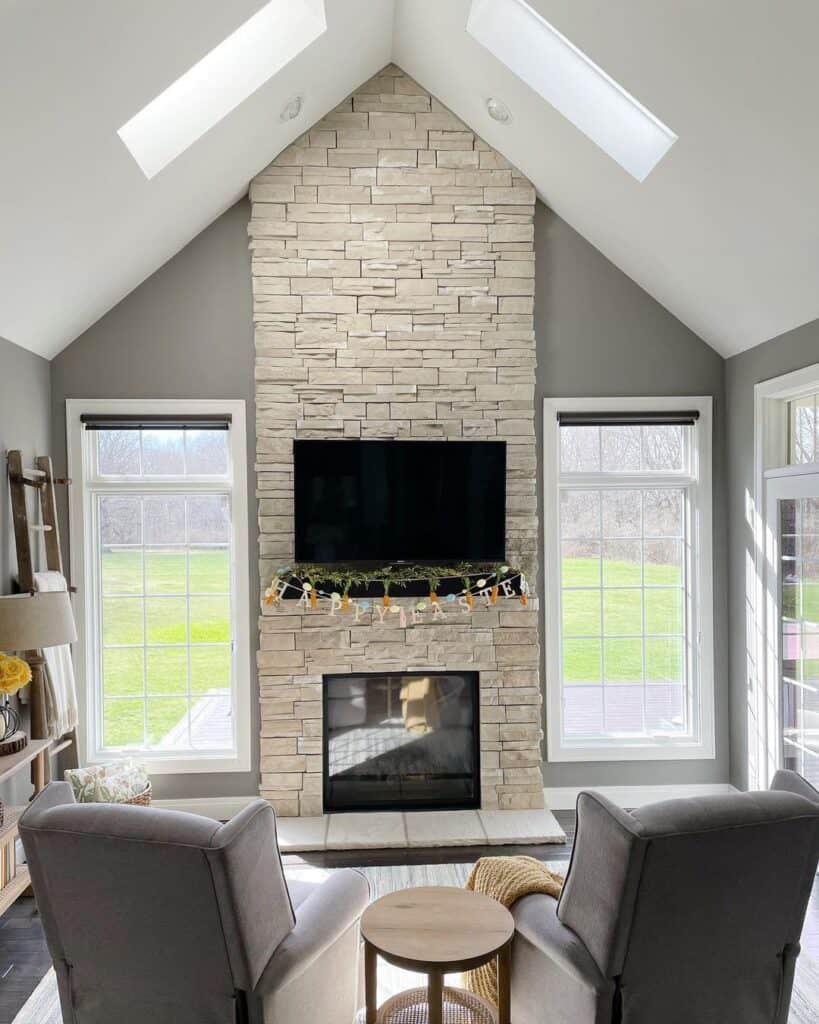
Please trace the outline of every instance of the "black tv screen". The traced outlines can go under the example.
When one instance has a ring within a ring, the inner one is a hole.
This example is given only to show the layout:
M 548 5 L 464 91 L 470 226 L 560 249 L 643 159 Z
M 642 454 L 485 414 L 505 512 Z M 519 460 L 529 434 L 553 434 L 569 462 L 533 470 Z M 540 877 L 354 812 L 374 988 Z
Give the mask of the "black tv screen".
M 294 445 L 295 528 L 295 554 L 297 562 L 350 563 L 501 561 L 505 558 L 505 509 L 506 443 L 498 441 L 423 441 L 295 440 Z

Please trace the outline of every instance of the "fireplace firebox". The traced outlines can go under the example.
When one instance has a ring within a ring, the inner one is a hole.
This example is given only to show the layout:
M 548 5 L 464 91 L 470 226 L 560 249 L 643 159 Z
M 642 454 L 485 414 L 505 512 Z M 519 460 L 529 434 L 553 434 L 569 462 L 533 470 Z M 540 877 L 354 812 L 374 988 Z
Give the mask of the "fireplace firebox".
M 479 681 L 477 672 L 443 671 L 325 675 L 323 690 L 323 802 L 325 811 L 468 809 L 480 807 L 479 730 Z

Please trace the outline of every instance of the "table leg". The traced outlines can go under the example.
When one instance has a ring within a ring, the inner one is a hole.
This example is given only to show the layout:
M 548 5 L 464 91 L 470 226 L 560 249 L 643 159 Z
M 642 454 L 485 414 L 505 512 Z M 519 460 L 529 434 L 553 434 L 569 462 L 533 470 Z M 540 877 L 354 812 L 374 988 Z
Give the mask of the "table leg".
M 497 961 L 498 993 L 498 1024 L 510 1024 L 511 1016 L 511 988 L 510 984 L 512 943 L 511 939 L 498 954 Z
M 377 1013 L 377 952 L 365 939 L 364 944 L 365 968 L 365 1024 L 375 1024 Z
M 429 1024 L 443 1024 L 443 975 L 441 971 L 430 971 L 428 977 L 428 995 L 429 1017 Z

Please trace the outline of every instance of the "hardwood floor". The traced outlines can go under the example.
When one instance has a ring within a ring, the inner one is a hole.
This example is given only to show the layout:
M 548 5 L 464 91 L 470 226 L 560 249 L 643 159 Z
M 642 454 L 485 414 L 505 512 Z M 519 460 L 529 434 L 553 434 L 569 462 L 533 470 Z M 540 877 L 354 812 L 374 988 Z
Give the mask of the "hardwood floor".
M 0 1024 L 10 1024 L 50 966 L 51 962 L 33 897 L 27 896 L 19 899 L 0 919 Z

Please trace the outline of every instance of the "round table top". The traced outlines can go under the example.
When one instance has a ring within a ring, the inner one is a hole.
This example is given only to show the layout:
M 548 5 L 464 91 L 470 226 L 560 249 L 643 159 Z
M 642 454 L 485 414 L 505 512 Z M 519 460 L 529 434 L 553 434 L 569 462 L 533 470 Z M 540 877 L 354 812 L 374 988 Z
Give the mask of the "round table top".
M 514 919 L 508 910 L 491 897 L 468 890 L 452 887 L 417 887 L 391 893 L 372 903 L 363 914 L 361 928 L 363 938 L 388 960 L 413 970 L 467 970 L 486 962 L 499 952 L 514 934 Z

